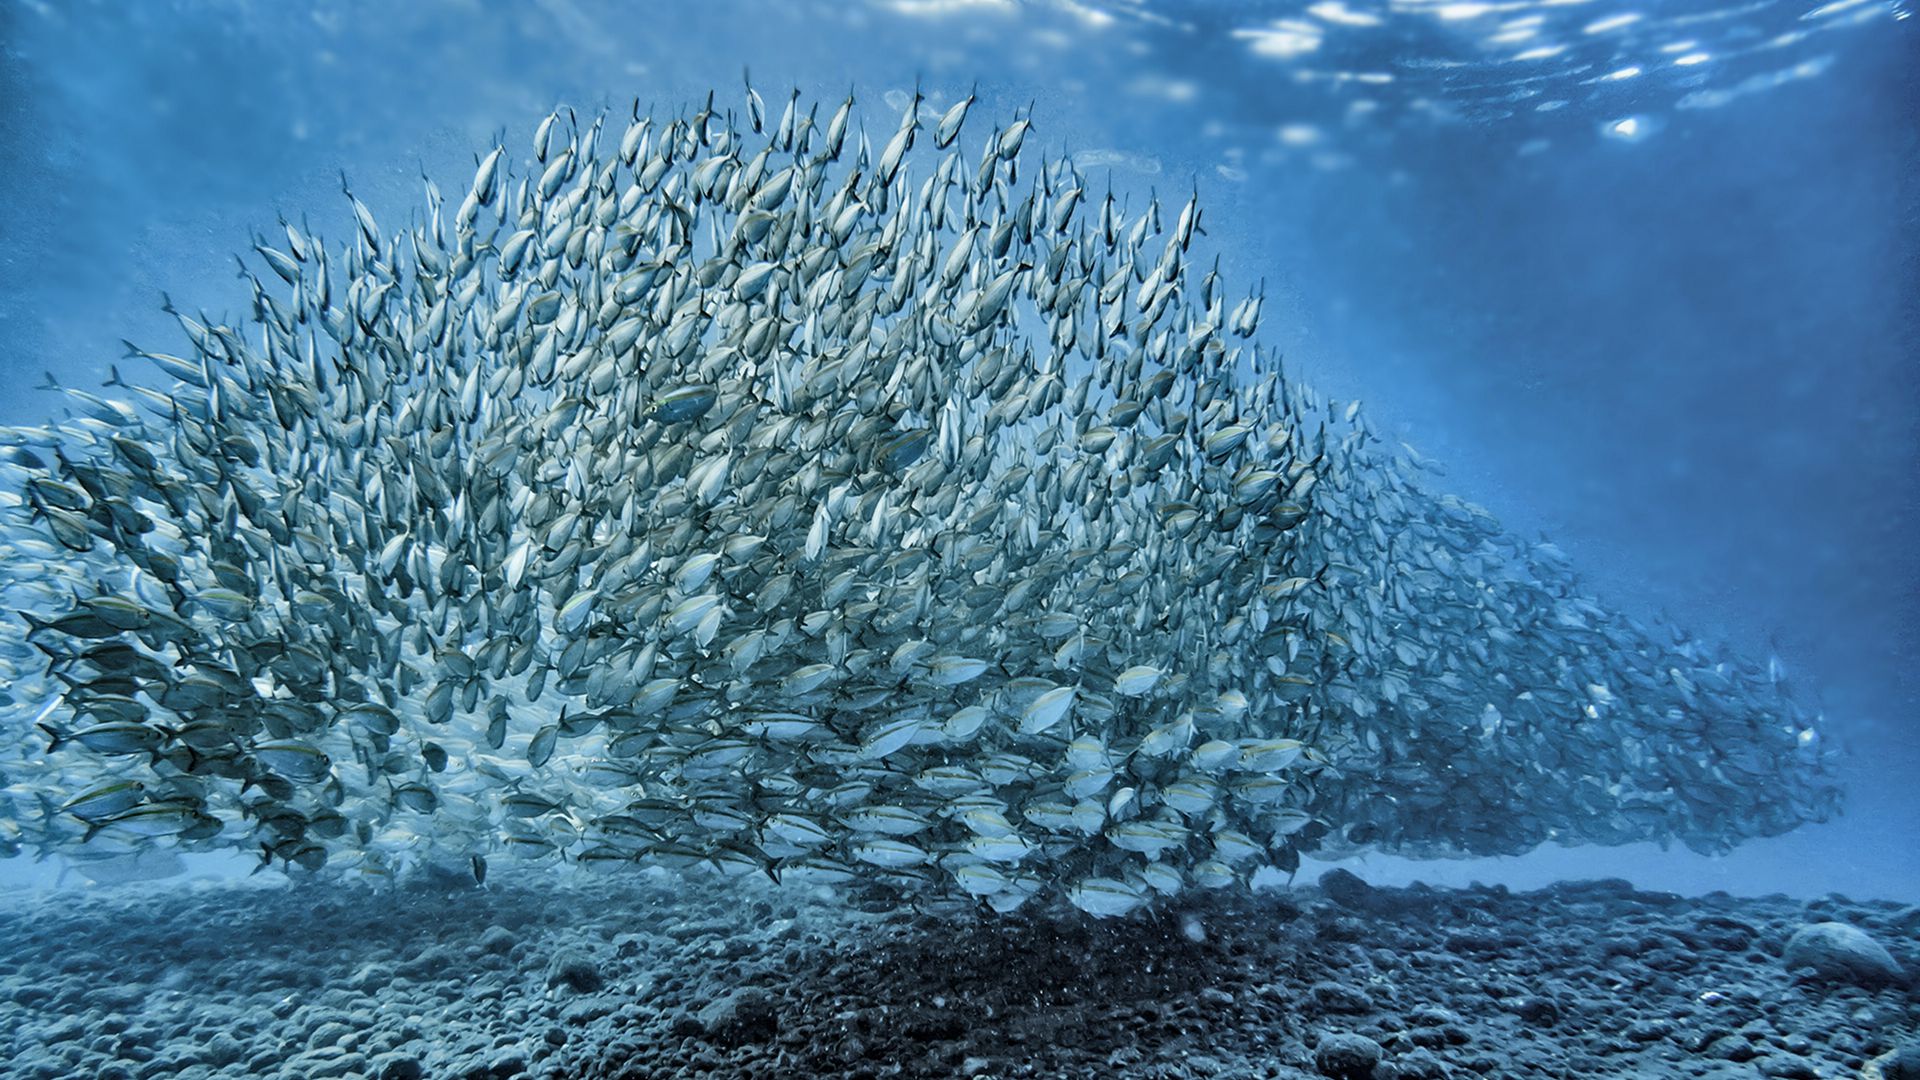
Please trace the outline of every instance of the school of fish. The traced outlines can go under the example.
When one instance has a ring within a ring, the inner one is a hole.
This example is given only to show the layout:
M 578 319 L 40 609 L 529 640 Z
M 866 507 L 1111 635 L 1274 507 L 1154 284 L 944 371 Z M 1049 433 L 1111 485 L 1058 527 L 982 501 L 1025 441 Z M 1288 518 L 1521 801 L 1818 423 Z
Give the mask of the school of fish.
M 1671 841 L 1711 851 L 1837 812 L 1831 750 L 1767 669 L 1609 612 L 1582 595 L 1558 550 L 1505 534 L 1486 511 L 1427 489 L 1419 455 L 1374 436 L 1355 404 L 1321 403 L 1256 342 L 1264 290 L 1235 294 L 1195 253 L 1202 208 L 1118 194 L 1063 160 L 1034 160 L 1027 114 L 967 145 L 970 94 L 938 108 L 919 94 L 871 141 L 856 125 L 853 100 L 771 108 L 750 87 L 741 106 L 586 121 L 563 109 L 539 124 L 527 158 L 494 146 L 453 204 L 427 179 L 424 209 L 393 231 L 348 191 L 354 234 L 335 246 L 287 221 L 241 262 L 252 310 L 241 328 L 173 308 L 188 343 L 176 354 L 129 347 L 152 368 L 111 382 L 118 398 L 64 387 L 65 420 L 0 431 L 0 594 L 20 616 L 0 636 L 0 852 L 101 860 L 164 847 L 250 850 L 266 866 L 384 880 L 427 865 L 485 877 L 489 860 L 693 868 L 831 884 L 942 910 L 1063 901 L 1102 918 L 1297 865 L 1302 852 L 1515 853 L 1542 843 Z

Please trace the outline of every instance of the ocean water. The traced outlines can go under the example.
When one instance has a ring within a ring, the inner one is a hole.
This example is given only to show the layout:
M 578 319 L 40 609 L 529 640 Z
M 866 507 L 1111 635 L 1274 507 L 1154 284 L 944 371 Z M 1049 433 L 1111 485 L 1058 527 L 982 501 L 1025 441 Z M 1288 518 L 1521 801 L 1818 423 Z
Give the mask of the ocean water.
M 1470 750 L 1403 754 L 1444 777 L 1388 814 L 1359 798 L 1303 804 L 1309 837 L 1224 891 L 1063 903 L 1079 854 L 1060 854 L 1060 892 L 1011 917 L 765 880 L 801 857 L 720 881 L 670 852 L 604 873 L 568 854 L 519 860 L 505 840 L 518 810 L 413 850 L 435 815 L 400 817 L 380 842 L 331 837 L 317 876 L 269 828 L 246 792 L 207 796 L 216 840 L 148 838 L 63 808 L 80 789 L 142 769 L 141 754 L 89 756 L 35 726 L 71 733 L 110 715 L 77 716 L 23 622 L 6 629 L 0 950 L 15 1026 L 0 1071 L 12 1075 L 1859 1075 L 1920 1020 L 1898 978 L 1822 996 L 1789 979 L 1776 957 L 1803 922 L 1848 922 L 1913 972 L 1920 897 L 1920 111 L 1915 25 L 1904 2 L 1012 2 L 1012 0 L 675 4 L 0 1 L 0 422 L 11 432 L 87 414 L 86 402 L 46 384 L 127 399 L 126 381 L 167 389 L 124 345 L 193 357 L 171 306 L 206 325 L 246 326 L 255 301 L 235 262 L 288 302 L 254 243 L 287 248 L 285 221 L 344 252 L 359 231 L 344 185 L 389 238 L 428 217 L 425 178 L 453 226 L 478 164 L 496 145 L 511 183 L 539 185 L 565 139 L 604 116 L 601 155 L 642 115 L 747 131 L 749 154 L 772 135 L 792 91 L 820 129 L 851 92 L 871 165 L 920 101 L 910 184 L 939 161 L 935 128 L 962 98 L 974 100 L 956 146 L 970 177 L 985 139 L 1030 124 L 1012 192 L 1068 162 L 1083 188 L 1080 223 L 1112 192 L 1125 226 L 1158 205 L 1148 257 L 1199 206 L 1178 303 L 1214 268 L 1224 311 L 1265 296 L 1228 383 L 1308 387 L 1336 437 L 1358 415 L 1367 437 L 1427 491 L 1479 505 L 1524 552 L 1548 542 L 1600 611 L 1737 660 L 1735 684 L 1792 704 L 1792 743 L 1730 783 L 1740 813 L 1800 799 L 1801 766 L 1822 759 L 1843 809 L 1734 844 L 1655 842 L 1600 826 L 1632 778 L 1599 791 L 1591 818 L 1534 832 L 1519 780 L 1476 771 Z M 7 476 L 8 604 L 46 618 L 77 605 L 93 560 L 54 541 L 14 460 Z M 1398 996 L 1341 965 L 1333 945 L 1482 960 L 1529 1031 L 1492 1027 L 1448 979 L 1454 972 L 1401 968 Z M 1716 979 L 1671 986 L 1647 944 L 1633 958 L 1578 940 L 1555 968 L 1551 935 L 1607 918 L 1664 928 Z M 1740 994 L 1791 1000 L 1800 1018 L 1746 1056 L 1708 1051 L 1718 1002 Z M 1257 670 L 1267 646 L 1198 630 L 1139 662 L 1163 673 L 1204 667 L 1216 647 Z M 1166 553 L 1140 564 L 1136 604 L 1178 606 Z M 1198 1014 L 1057 1014 L 1075 992 L 1105 1009 L 1199 1001 Z M 1667 1022 L 1639 1057 L 1601 1047 L 1597 1030 Z M 1560 981 L 1557 1029 L 1525 986 L 1530 965 Z M 461 799 L 523 788 L 510 776 L 468 771 Z M 547 714 L 521 714 L 507 753 L 522 764 Z M 1370 800 L 1397 784 L 1379 759 L 1352 769 Z M 1335 1035 L 1386 1049 L 1379 1066 L 1343 1063 Z M 410 726 L 432 683 L 404 684 L 391 700 Z M 1407 820 L 1462 850 L 1392 842 Z M 609 806 L 526 815 L 578 829 Z M 764 988 L 783 977 L 820 991 L 805 1007 Z M 1625 682 L 1576 707 L 1602 726 Z M 1553 776 L 1581 779 L 1585 754 L 1555 750 Z M 1310 1003 L 1299 1031 L 1254 1010 Z M 443 773 L 413 760 L 370 790 Z M 149 686 L 161 749 L 183 745 Z M 1158 765 L 1140 765 L 1129 792 L 1165 787 Z M 764 103 L 766 134 L 750 134 L 748 83 Z M 575 617 L 551 600 L 557 654 Z M 1052 851 L 1030 855 L 1033 878 L 1053 884 Z M 1239 1035 L 1193 1041 L 1233 1012 Z M 1538 950 L 1503 955 L 1499 927 Z M 1086 964 L 1085 985 L 1043 969 Z

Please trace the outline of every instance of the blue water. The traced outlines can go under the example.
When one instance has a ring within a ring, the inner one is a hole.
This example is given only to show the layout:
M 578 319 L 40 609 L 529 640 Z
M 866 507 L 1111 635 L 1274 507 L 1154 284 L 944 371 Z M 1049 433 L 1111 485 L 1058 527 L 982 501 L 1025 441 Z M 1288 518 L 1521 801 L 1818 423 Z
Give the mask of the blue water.
M 879 117 L 896 111 L 916 84 L 945 102 L 978 85 L 983 111 L 1000 117 L 1034 102 L 1034 141 L 1176 201 L 1197 183 L 1225 278 L 1269 283 L 1264 336 L 1285 351 L 1289 372 L 1336 399 L 1364 398 L 1376 426 L 1448 465 L 1440 486 L 1492 508 L 1512 530 L 1552 536 L 1606 602 L 1778 660 L 1847 750 L 1848 816 L 1715 859 L 1635 848 L 1551 850 L 1516 859 L 1410 864 L 1370 857 L 1359 868 L 1372 879 L 1533 883 L 1569 876 L 1619 875 L 1656 888 L 1919 898 L 1920 712 L 1920 369 L 1913 360 L 1920 321 L 1920 106 L 1915 21 L 1889 3 L 1619 4 L 996 3 L 956 1 L 669 5 L 658 11 L 595 3 L 0 3 L 0 423 L 40 422 L 58 403 L 32 388 L 46 370 L 71 386 L 98 383 L 121 354 L 120 337 L 161 346 L 177 339 L 159 294 L 217 313 L 244 309 L 230 254 L 285 213 L 336 236 L 352 228 L 337 172 L 385 223 L 415 208 L 421 170 L 456 191 L 478 150 L 504 131 L 518 141 L 559 102 L 587 111 L 738 98 L 743 68 L 772 103 L 791 85 L 833 101 L 851 84 Z M 0 862 L 0 881 L 46 881 L 53 867 Z

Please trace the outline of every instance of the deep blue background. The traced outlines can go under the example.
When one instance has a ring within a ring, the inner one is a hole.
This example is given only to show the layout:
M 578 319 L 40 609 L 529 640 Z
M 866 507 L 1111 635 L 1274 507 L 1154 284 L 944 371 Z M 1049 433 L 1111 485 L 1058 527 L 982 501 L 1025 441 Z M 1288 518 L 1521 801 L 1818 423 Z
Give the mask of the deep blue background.
M 672 111 L 715 88 L 738 108 L 744 66 L 776 114 L 795 83 L 830 109 L 855 84 L 868 128 L 884 137 L 917 77 L 940 108 L 979 81 L 968 147 L 1013 110 L 1036 101 L 1034 145 L 1112 160 L 1115 186 L 1178 200 L 1198 180 L 1212 249 L 1236 288 L 1268 279 L 1267 340 L 1285 351 L 1289 370 L 1335 398 L 1362 397 L 1377 426 L 1451 466 L 1435 483 L 1490 506 L 1513 529 L 1554 537 L 1606 602 L 1644 615 L 1658 611 L 1755 656 L 1774 651 L 1850 752 L 1850 817 L 1717 860 L 1636 850 L 1544 852 L 1530 858 L 1408 868 L 1377 858 L 1362 873 L 1453 880 L 1619 873 L 1664 886 L 1920 897 L 1920 740 L 1914 724 L 1920 693 L 1920 371 L 1915 365 L 1920 139 L 1915 23 L 1881 4 L 1857 8 L 1861 23 L 1734 59 L 1814 5 L 1769 8 L 1766 27 L 1712 24 L 1714 60 L 1675 70 L 1657 35 L 1569 38 L 1607 54 L 1512 81 L 1479 23 L 1402 19 L 1293 61 L 1258 54 L 1245 30 L 1297 15 L 1303 4 L 1175 4 L 1173 26 L 1066 4 L 671 4 L 645 12 L 591 3 L 74 4 L 0 3 L 0 423 L 45 421 L 60 402 L 30 389 L 43 369 L 79 386 L 101 380 L 125 336 L 156 348 L 179 345 L 158 295 L 238 319 L 246 303 L 229 257 L 282 212 L 347 236 L 339 167 L 389 230 L 420 205 L 420 169 L 457 194 L 478 150 L 504 130 L 514 153 L 556 102 L 625 112 L 633 96 Z M 1301 71 L 1397 71 L 1390 83 L 1334 91 Z M 1602 132 L 1628 114 L 1653 134 L 1632 142 Z M 1631 60 L 1649 72 L 1620 83 L 1594 77 Z

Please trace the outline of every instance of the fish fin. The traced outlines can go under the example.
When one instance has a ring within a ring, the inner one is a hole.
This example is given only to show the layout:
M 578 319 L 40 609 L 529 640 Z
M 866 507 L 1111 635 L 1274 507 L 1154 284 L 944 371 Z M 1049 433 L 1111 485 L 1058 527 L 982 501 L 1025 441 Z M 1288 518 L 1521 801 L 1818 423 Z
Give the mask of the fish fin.
M 71 736 L 67 735 L 50 725 L 45 723 L 37 723 L 37 727 L 49 736 L 48 753 L 54 752 L 71 740 Z

